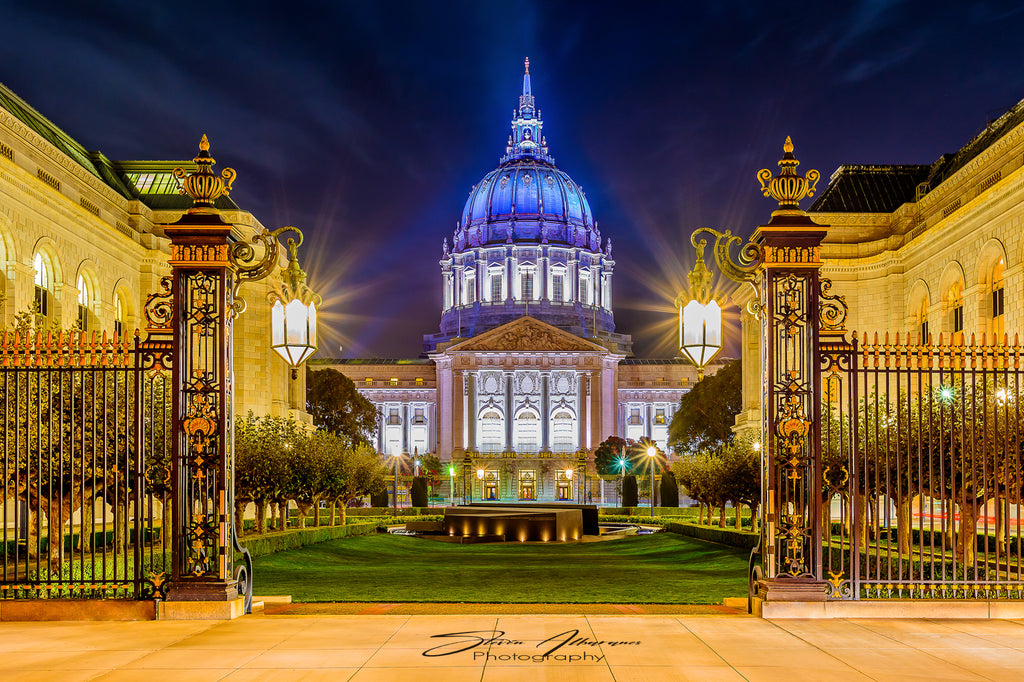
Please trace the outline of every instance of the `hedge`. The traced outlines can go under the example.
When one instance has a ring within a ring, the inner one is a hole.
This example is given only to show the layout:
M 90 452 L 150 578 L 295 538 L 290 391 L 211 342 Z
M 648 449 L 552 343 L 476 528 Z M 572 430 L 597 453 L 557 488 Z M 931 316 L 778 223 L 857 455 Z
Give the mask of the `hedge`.
M 635 516 L 650 515 L 650 506 L 633 506 L 631 507 L 605 507 L 599 508 L 599 514 L 602 518 L 607 515 L 618 515 Z M 670 516 L 674 517 L 689 516 L 697 517 L 698 511 L 698 507 L 661 507 L 655 506 L 654 510 L 655 516 Z
M 745 531 L 737 531 L 733 529 L 677 522 L 672 521 L 664 524 L 665 529 L 670 532 L 707 541 L 749 550 L 756 546 L 761 534 Z
M 245 536 L 241 541 L 244 547 L 249 550 L 251 556 L 255 558 L 271 554 L 276 552 L 299 548 L 304 546 L 347 537 L 372 534 L 377 531 L 378 523 L 364 523 L 341 526 L 329 526 L 301 529 L 297 529 L 260 535 Z

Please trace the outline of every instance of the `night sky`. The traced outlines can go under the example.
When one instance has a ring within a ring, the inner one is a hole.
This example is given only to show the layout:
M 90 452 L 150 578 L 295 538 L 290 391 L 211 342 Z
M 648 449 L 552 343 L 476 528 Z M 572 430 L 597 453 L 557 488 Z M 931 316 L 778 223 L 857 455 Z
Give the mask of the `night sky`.
M 416 357 L 422 334 L 437 331 L 441 294 L 438 262 L 443 237 L 450 238 L 471 186 L 498 164 L 521 87 L 523 57 L 530 56 L 533 88 L 556 163 L 584 187 L 603 235 L 612 237 L 617 264 L 613 295 L 617 330 L 633 334 L 638 356 L 673 356 L 672 301 L 693 258 L 687 235 L 702 224 L 747 234 L 773 210 L 753 177 L 760 167 L 776 168 L 785 135 L 792 135 L 802 171 L 817 167 L 825 180 L 841 163 L 929 163 L 958 148 L 1024 96 L 1024 7 L 1015 2 L 690 3 L 508 2 L 251 2 L 219 7 L 173 2 L 27 3 L 6 1 L 0 8 L 0 80 L 84 145 L 115 159 L 191 159 L 201 134 L 208 133 L 217 162 L 239 172 L 233 198 L 270 229 L 294 223 L 308 235 L 300 257 L 327 303 L 321 355 L 350 357 Z

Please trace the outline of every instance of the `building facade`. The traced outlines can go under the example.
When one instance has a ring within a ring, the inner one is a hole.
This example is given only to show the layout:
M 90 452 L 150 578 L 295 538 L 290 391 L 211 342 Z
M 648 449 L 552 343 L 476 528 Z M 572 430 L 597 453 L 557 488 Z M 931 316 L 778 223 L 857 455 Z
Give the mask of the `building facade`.
M 175 222 L 191 204 L 191 198 L 180 194 L 177 179 L 171 174 L 174 167 L 195 170 L 192 161 L 114 162 L 99 152 L 90 152 L 5 86 L 0 85 L 0 320 L 4 329 L 12 329 L 17 315 L 36 309 L 41 329 L 77 329 L 101 335 L 131 334 L 146 327 L 144 312 L 147 296 L 160 291 L 160 278 L 169 275 L 170 244 L 160 225 Z M 265 299 L 277 276 L 243 287 L 241 294 L 250 304 L 234 325 L 235 387 L 236 413 L 305 416 L 304 374 L 293 380 L 284 361 L 270 348 L 270 308 Z M 247 240 L 265 229 L 252 214 L 223 196 L 216 203 L 232 226 L 234 239 Z
M 833 280 L 832 292 L 845 296 L 849 309 L 846 327 L 853 332 L 895 336 L 898 332 L 903 340 L 950 344 L 1018 344 L 1024 323 L 1024 100 L 993 121 L 956 152 L 943 154 L 931 165 L 842 165 L 807 211 L 814 221 L 829 228 L 822 246 L 822 276 Z M 743 359 L 744 411 L 738 419 L 738 427 L 759 426 L 759 327 L 755 319 L 743 314 Z
M 597 500 L 610 495 L 587 464 L 598 444 L 613 434 L 638 441 L 646 438 L 667 451 L 668 426 L 682 396 L 696 380 L 696 369 L 682 360 L 633 359 L 631 336 L 616 331 L 612 303 L 614 263 L 610 238 L 603 238 L 584 191 L 554 163 L 543 132 L 543 122 L 533 94 L 527 60 L 522 91 L 511 124 L 511 133 L 498 167 L 486 174 L 471 190 L 451 240 L 444 238 L 441 265 L 440 331 L 423 336 L 424 358 L 412 360 L 335 360 L 316 363 L 343 371 L 380 410 L 376 447 L 385 455 L 435 453 L 444 461 L 471 462 L 474 499 L 553 500 L 578 499 L 582 471 L 592 478 L 587 498 Z

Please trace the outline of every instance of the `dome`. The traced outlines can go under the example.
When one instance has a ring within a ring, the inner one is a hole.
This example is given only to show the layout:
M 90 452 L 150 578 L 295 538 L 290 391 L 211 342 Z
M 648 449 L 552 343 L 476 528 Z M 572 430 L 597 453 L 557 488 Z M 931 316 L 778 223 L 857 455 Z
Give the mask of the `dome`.
M 540 111 L 535 108 L 527 63 L 518 109 L 514 112 L 508 144 L 499 166 L 490 172 L 471 189 L 453 240 L 454 251 L 482 245 L 529 242 L 560 244 L 598 250 L 600 246 L 600 235 L 585 195 L 580 187 L 564 172 L 558 169 L 548 151 Z

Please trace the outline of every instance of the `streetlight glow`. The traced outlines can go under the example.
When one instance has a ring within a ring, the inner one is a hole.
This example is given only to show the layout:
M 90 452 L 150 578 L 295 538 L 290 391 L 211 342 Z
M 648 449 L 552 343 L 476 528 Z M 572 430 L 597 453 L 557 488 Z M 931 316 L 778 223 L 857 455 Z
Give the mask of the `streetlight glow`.
M 722 347 L 722 316 L 721 305 L 711 294 L 711 274 L 704 261 L 703 250 L 707 241 L 693 241 L 697 233 L 690 238 L 697 250 L 697 261 L 688 276 L 691 286 L 690 292 L 680 294 L 675 301 L 679 312 L 679 349 L 681 354 L 698 368 L 698 381 L 703 378 L 704 367 L 718 354 Z

